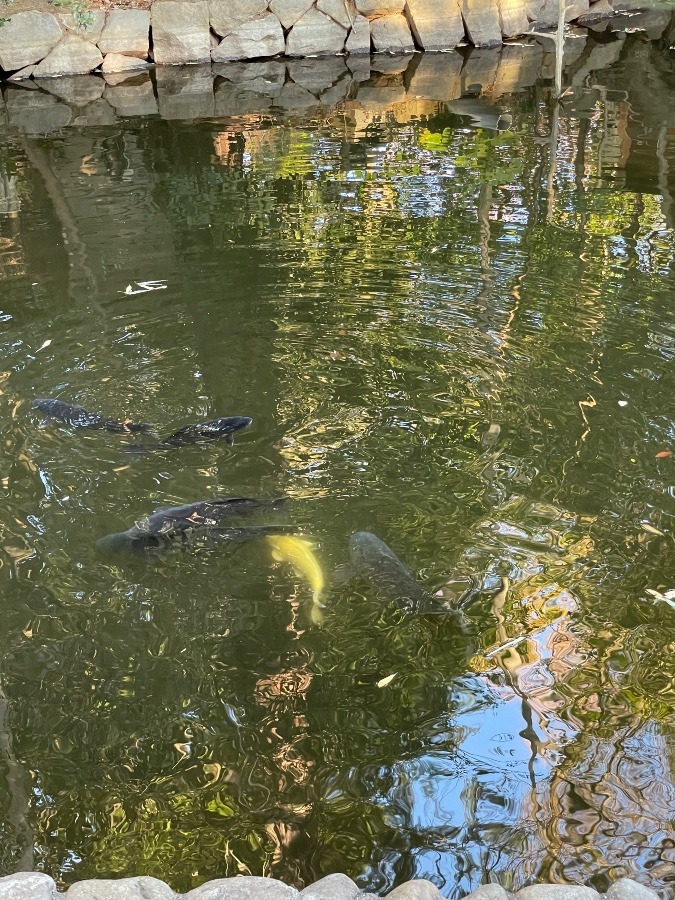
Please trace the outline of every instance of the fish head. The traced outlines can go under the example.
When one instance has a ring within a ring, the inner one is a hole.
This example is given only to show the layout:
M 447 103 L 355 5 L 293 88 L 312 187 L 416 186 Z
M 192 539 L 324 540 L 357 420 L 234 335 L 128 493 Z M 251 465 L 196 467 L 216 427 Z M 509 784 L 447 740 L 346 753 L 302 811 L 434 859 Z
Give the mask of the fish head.
M 364 531 L 360 531 L 352 534 L 349 541 L 349 552 L 351 560 L 365 559 L 383 555 L 389 556 L 391 552 L 387 546 L 383 541 L 371 532 Z
M 229 433 L 240 430 L 247 427 L 252 424 L 252 418 L 244 416 L 234 416 L 232 417 L 225 417 L 216 420 L 217 426 L 224 433 Z

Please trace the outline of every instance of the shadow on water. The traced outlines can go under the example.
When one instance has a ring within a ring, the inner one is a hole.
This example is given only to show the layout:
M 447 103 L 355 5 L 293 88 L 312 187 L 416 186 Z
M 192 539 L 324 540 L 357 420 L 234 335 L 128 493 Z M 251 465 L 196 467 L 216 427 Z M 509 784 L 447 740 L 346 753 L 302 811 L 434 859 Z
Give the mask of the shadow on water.
M 66 884 L 83 877 L 152 873 L 183 891 L 214 876 L 272 874 L 301 885 L 338 869 L 378 893 L 409 877 L 428 877 L 453 899 L 491 879 L 514 889 L 538 879 L 603 886 L 624 873 L 666 891 L 673 881 L 675 710 L 675 612 L 646 592 L 675 588 L 673 556 L 674 163 L 673 44 L 671 16 L 650 11 L 626 35 L 615 20 L 566 40 L 563 102 L 550 98 L 554 62 L 550 37 L 470 53 L 233 64 L 107 80 L 92 76 L 4 88 L 0 225 L 2 363 L 0 373 L 0 579 L 5 611 L 0 637 L 0 868 L 39 868 Z M 282 519 L 310 539 L 327 577 L 346 560 L 350 533 L 371 530 L 392 547 L 424 589 L 464 608 L 469 634 L 461 634 L 441 615 L 409 616 L 359 580 L 329 584 L 323 628 L 309 626 L 310 587 L 262 541 L 165 555 L 148 563 L 99 554 L 95 541 L 163 508 L 218 495 L 291 498 Z M 129 436 L 42 425 L 31 399 L 56 396 L 117 419 L 149 422 L 162 434 L 215 416 L 246 415 L 254 422 L 234 440 L 144 456 L 127 453 Z

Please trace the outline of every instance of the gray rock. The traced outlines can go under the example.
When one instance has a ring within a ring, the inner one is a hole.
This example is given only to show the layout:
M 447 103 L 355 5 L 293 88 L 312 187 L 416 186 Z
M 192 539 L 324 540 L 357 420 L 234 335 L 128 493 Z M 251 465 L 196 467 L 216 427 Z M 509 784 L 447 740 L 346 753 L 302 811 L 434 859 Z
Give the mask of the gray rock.
M 367 82 L 371 77 L 370 56 L 366 57 L 362 55 L 352 55 L 347 57 L 346 62 L 352 77 L 353 82 L 357 83 L 362 82 Z
M 154 60 L 158 65 L 178 65 L 206 63 L 210 61 L 211 50 L 209 16 L 209 8 L 206 0 L 154 0 L 151 11 L 151 20 Z
M 304 900 L 356 900 L 361 896 L 361 892 L 357 885 L 346 875 L 340 873 L 336 873 L 324 877 L 300 892 L 300 897 Z
M 354 19 L 354 24 L 348 36 L 345 46 L 347 53 L 351 55 L 357 55 L 370 54 L 371 48 L 370 21 L 364 16 L 358 15 Z
M 375 51 L 394 53 L 414 53 L 414 44 L 408 23 L 403 14 L 384 16 L 374 19 L 370 22 L 372 43 Z
M 110 105 L 105 99 L 102 98 L 86 106 L 81 113 L 73 119 L 72 123 L 74 126 L 85 127 L 111 125 L 115 123 L 117 119 L 115 112 Z
M 274 105 L 284 109 L 289 112 L 303 112 L 319 105 L 317 97 L 305 88 L 293 82 L 289 82 L 284 85 L 278 97 L 274 100 Z
M 371 64 L 372 71 L 386 76 L 401 75 L 406 72 L 414 57 L 410 55 L 394 54 L 384 54 L 380 53 L 374 55 Z
M 409 99 L 435 100 L 448 102 L 461 96 L 461 72 L 464 60 L 456 50 L 441 54 L 432 54 L 426 53 L 415 57 L 415 61 L 405 75 Z
M 480 97 L 465 96 L 458 99 L 447 102 L 446 106 L 449 113 L 461 116 L 470 117 L 474 126 L 494 130 L 498 130 L 498 124 L 502 116 L 502 110 L 497 106 L 491 104 Z
M 271 97 L 266 97 L 259 93 L 247 90 L 238 85 L 223 81 L 215 90 L 215 116 L 222 117 L 252 115 L 263 115 L 271 109 L 273 101 Z
M 498 47 L 489 50 L 474 49 L 465 62 L 462 72 L 462 94 L 469 94 L 482 93 L 490 89 L 495 80 L 499 66 L 501 51 Z
M 106 84 L 101 77 L 94 75 L 86 75 L 67 76 L 57 79 L 46 79 L 38 84 L 39 86 L 70 105 L 77 107 L 85 107 L 89 104 L 101 98 Z
M 157 114 L 158 106 L 152 83 L 147 72 L 141 78 L 127 79 L 124 83 L 116 85 L 108 84 L 104 91 L 104 98 L 113 108 L 117 114 L 124 117 L 141 116 Z
M 578 17 L 576 21 L 579 26 L 586 27 L 595 24 L 603 20 L 608 19 L 614 16 L 614 10 L 608 0 L 598 0 L 589 7 L 589 12 Z
M 465 897 L 464 900 L 513 900 L 514 895 L 506 890 L 498 884 L 493 883 L 483 885 L 476 890 Z
M 274 56 L 283 52 L 285 46 L 283 33 L 280 22 L 272 12 L 262 17 L 242 24 L 234 31 L 225 37 L 218 46 L 211 51 L 212 62 L 223 62 L 228 60 L 249 59 L 268 56 Z
M 348 31 L 342 26 L 316 8 L 312 8 L 294 25 L 286 39 L 286 53 L 290 56 L 331 55 L 343 52 Z
M 557 26 L 558 16 L 558 0 L 529 0 L 528 4 L 527 15 L 531 23 L 531 28 L 535 30 L 553 28 Z
M 105 22 L 106 17 L 105 10 L 101 9 L 89 9 L 88 7 L 87 12 L 88 16 L 91 20 L 90 24 L 83 26 L 76 21 L 72 11 L 65 11 L 56 13 L 58 19 L 64 31 L 84 38 L 92 43 L 96 44 L 102 32 Z
M 585 28 L 589 25 L 594 25 L 604 19 L 611 19 L 614 14 L 614 10 L 609 0 L 596 0 L 596 2 L 591 4 L 588 12 L 581 16 L 577 16 L 576 24 Z
M 623 49 L 625 41 L 625 34 L 618 34 L 615 40 L 605 43 L 598 43 L 591 47 L 590 53 L 583 59 L 582 64 L 572 76 L 572 85 L 581 85 L 592 71 L 601 70 L 607 68 L 617 62 Z
M 281 23 L 284 29 L 288 30 L 313 6 L 313 0 L 273 0 L 270 4 L 270 9 L 277 17 Z
M 498 4 L 499 18 L 502 37 L 507 39 L 520 36 L 528 32 L 529 28 L 529 21 L 527 15 L 528 4 L 525 0 L 499 0 Z
M 0 900 L 57 900 L 56 883 L 48 876 L 42 873 L 35 873 L 22 872 L 0 878 Z
M 322 106 L 330 106 L 332 107 L 345 100 L 348 95 L 351 88 L 351 78 L 343 78 L 322 93 L 320 99 Z
M 98 42 L 98 47 L 104 55 L 111 53 L 147 59 L 149 51 L 150 12 L 146 10 L 130 9 L 111 9 L 108 14 L 104 29 Z
M 108 85 L 116 86 L 125 82 L 132 82 L 135 84 L 139 84 L 148 80 L 147 78 L 143 78 L 142 73 L 146 71 L 144 70 L 136 70 L 114 73 L 103 73 L 104 80 Z
M 211 28 L 219 36 L 224 37 L 246 22 L 250 21 L 263 15 L 267 10 L 268 5 L 267 0 L 209 0 L 209 12 Z
M 657 900 L 658 896 L 656 892 L 648 888 L 629 878 L 622 878 L 612 884 L 605 895 L 605 900 Z
M 27 134 L 45 134 L 59 130 L 69 125 L 72 119 L 72 111 L 68 105 L 61 102 L 55 97 L 38 90 L 28 91 L 21 89 L 15 89 L 7 92 L 6 101 L 9 125 Z M 4 886 L 5 894 L 0 893 L 0 900 L 8 899 L 15 900 L 16 895 L 10 892 L 10 882 L 8 880 Z M 26 900 L 36 897 L 41 899 L 41 895 L 25 893 Z M 24 872 L 7 878 L 16 878 Z M 3 880 L 0 880 L 0 890 L 3 886 Z M 46 898 L 53 895 L 45 894 Z
M 150 66 L 146 61 L 138 57 L 125 55 L 114 53 L 108 53 L 105 57 L 101 69 L 102 73 L 106 74 L 113 73 L 132 72 L 146 69 Z
M 288 73 L 293 81 L 318 96 L 324 92 L 345 75 L 348 71 L 344 59 L 340 57 L 328 57 L 317 59 L 306 59 L 290 60 L 287 67 Z
M 329 16 L 345 28 L 351 28 L 354 24 L 357 17 L 357 12 L 354 3 L 350 0 L 318 0 L 316 5 L 319 10 Z
M 0 29 L 0 66 L 5 72 L 24 68 L 43 59 L 62 38 L 62 30 L 55 16 L 49 13 L 28 11 L 12 14 Z
M 488 47 L 497 46 L 502 43 L 502 34 L 498 8 L 496 0 L 461 0 L 461 8 L 468 39 L 475 47 Z
M 372 79 L 358 86 L 357 100 L 361 108 L 369 114 L 378 113 L 388 109 L 394 104 L 404 102 L 406 98 L 406 91 L 402 82 L 388 81 L 381 83 Z
M 442 895 L 436 886 L 431 882 L 425 879 L 419 879 L 410 881 L 401 885 L 385 896 L 394 900 L 441 900 Z
M 587 33 L 580 30 L 580 34 L 568 33 L 565 38 L 563 46 L 563 69 L 569 69 L 583 54 L 588 37 Z M 540 34 L 535 38 L 542 47 L 544 52 L 539 78 L 554 78 L 555 72 L 555 45 L 549 34 Z
M 543 60 L 543 50 L 539 44 L 534 44 L 525 46 L 503 45 L 499 59 L 499 66 L 491 89 L 494 96 L 518 92 L 533 85 L 539 76 Z
M 176 900 L 176 895 L 165 883 L 148 875 L 115 880 L 106 880 L 102 879 L 88 880 L 76 883 L 69 888 L 65 896 L 67 900 Z
M 67 35 L 53 49 L 37 66 L 34 72 L 35 78 L 69 75 L 87 74 L 97 68 L 103 61 L 102 55 L 95 45 L 85 39 L 72 35 Z
M 599 900 L 600 896 L 596 891 L 589 887 L 574 885 L 566 885 L 562 884 L 556 885 L 541 884 L 534 885 L 521 889 L 515 896 L 521 900 Z
M 177 69 L 157 68 L 156 77 L 159 113 L 163 119 L 182 119 L 209 118 L 215 116 L 213 76 L 210 66 L 202 66 L 192 69 Z
M 557 27 L 558 17 L 558 0 L 529 0 L 527 14 L 533 30 L 550 29 Z M 565 21 L 569 22 L 589 12 L 589 0 L 568 0 L 565 12 Z
M 457 0 L 447 0 L 443 2 L 436 0 L 407 0 L 405 7 L 405 14 L 416 41 L 425 51 L 438 51 L 454 49 L 465 37 L 464 23 Z
M 163 882 L 148 875 L 114 880 L 100 879 L 78 882 L 70 887 L 65 896 L 66 900 L 176 900 L 176 894 Z
M 36 67 L 35 65 L 30 65 L 16 72 L 7 79 L 9 82 L 16 81 L 20 81 L 30 79 Z
M 276 879 L 252 876 L 217 879 L 192 890 L 186 894 L 184 900 L 297 900 L 299 894 L 297 890 L 284 884 Z
M 670 23 L 671 13 L 666 11 L 652 10 L 644 10 L 629 16 L 617 15 L 610 24 L 610 30 L 619 32 L 628 29 L 632 31 L 643 31 L 650 40 L 658 40 Z
M 244 90 L 272 97 L 279 93 L 286 80 L 286 64 L 280 60 L 268 60 L 261 62 L 232 62 L 221 64 L 214 64 L 212 71 L 214 75 L 228 79 L 232 84 L 240 86 Z
M 355 0 L 356 10 L 369 18 L 395 14 L 402 12 L 405 4 L 405 0 Z

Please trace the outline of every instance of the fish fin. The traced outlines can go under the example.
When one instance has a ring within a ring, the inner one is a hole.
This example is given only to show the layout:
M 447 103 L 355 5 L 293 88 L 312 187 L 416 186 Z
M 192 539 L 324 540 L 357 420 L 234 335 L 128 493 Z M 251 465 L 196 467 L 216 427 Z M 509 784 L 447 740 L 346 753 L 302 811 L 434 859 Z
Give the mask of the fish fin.
M 54 424 L 56 420 L 50 417 L 44 417 L 39 423 L 38 428 L 47 428 Z
M 231 434 L 227 434 L 225 438 L 225 441 L 228 446 L 233 446 L 234 444 L 234 436 Z
M 352 579 L 354 575 L 353 571 L 350 565 L 346 564 L 341 564 L 334 569 L 332 574 L 331 581 L 339 586 L 348 584 Z

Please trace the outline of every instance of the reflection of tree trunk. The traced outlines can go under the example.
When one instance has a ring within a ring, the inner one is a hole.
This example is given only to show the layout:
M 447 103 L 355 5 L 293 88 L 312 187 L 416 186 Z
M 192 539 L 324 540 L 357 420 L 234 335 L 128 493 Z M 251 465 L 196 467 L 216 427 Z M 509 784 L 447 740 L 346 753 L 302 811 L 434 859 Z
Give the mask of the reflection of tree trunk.
M 488 183 L 484 183 L 481 187 L 478 200 L 477 209 L 477 214 L 479 225 L 481 260 L 481 268 L 484 276 L 491 281 L 492 274 L 490 264 L 489 248 L 490 232 L 490 225 L 489 214 L 492 202 L 492 185 Z
M 30 806 L 30 794 L 26 782 L 26 774 L 14 754 L 12 738 L 8 722 L 9 712 L 9 701 L 0 685 L 0 757 L 4 759 L 7 769 L 6 779 L 10 802 L 7 818 L 19 841 L 23 840 L 24 849 L 16 864 L 16 871 L 32 871 L 34 867 L 34 846 L 33 831 L 28 821 L 28 814 Z
M 672 198 L 669 190 L 668 179 L 669 172 L 666 151 L 666 143 L 667 127 L 663 125 L 659 128 L 656 149 L 656 154 L 658 162 L 658 182 L 659 188 L 662 198 L 662 210 L 667 228 L 672 228 Z
M 584 196 L 585 160 L 585 145 L 589 130 L 590 124 L 589 119 L 583 118 L 578 122 L 577 149 L 575 156 L 575 184 L 577 195 L 579 202 L 579 231 L 585 238 L 585 230 L 587 218 L 587 212 L 585 211 Z
M 547 181 L 547 221 L 550 222 L 553 220 L 555 208 L 555 179 L 559 131 L 559 106 L 557 102 L 553 104 L 551 119 L 550 151 L 549 156 L 549 169 Z
M 555 43 L 555 95 L 556 99 L 560 98 L 562 94 L 562 77 L 564 50 L 565 24 L 565 10 L 566 4 L 565 0 L 558 0 L 558 19 Z
M 96 278 L 88 263 L 86 247 L 80 236 L 77 224 L 61 185 L 54 172 L 47 153 L 34 142 L 24 139 L 23 148 L 30 163 L 42 178 L 46 192 L 52 202 L 55 213 L 61 226 L 69 260 L 71 293 L 75 299 L 80 298 L 90 301 L 97 288 Z

